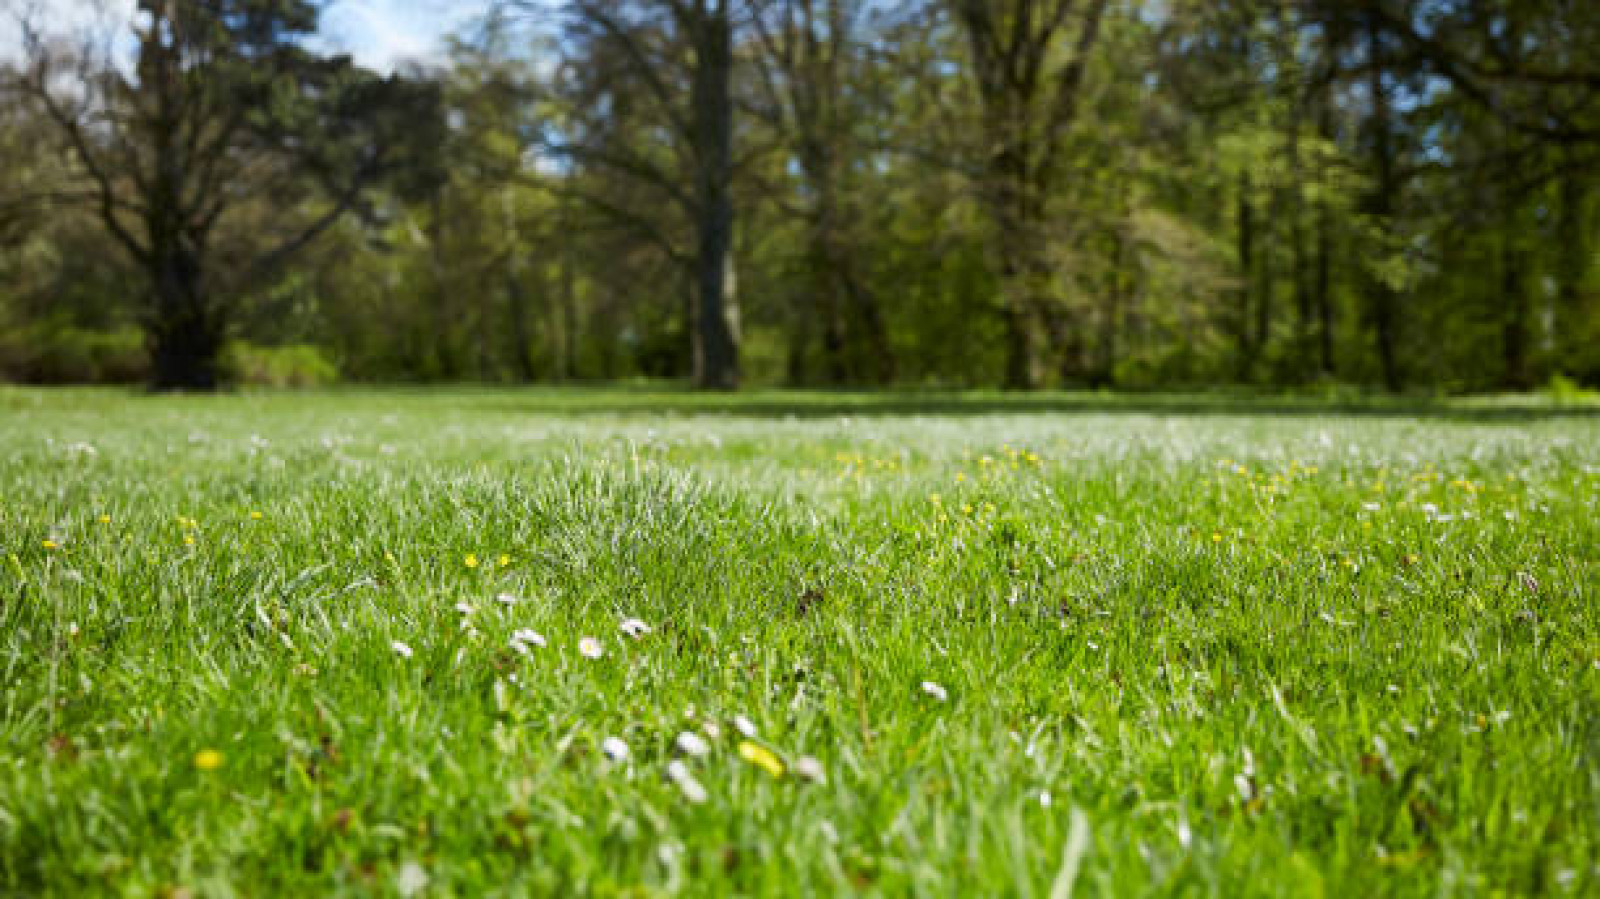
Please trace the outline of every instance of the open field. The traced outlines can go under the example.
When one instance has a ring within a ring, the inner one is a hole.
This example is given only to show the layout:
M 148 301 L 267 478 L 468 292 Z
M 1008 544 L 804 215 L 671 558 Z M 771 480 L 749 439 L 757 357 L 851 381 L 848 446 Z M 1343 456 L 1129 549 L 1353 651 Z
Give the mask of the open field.
M 0 391 L 0 894 L 310 895 L 336 891 L 441 894 L 1016 894 L 1378 895 L 1600 892 L 1600 413 L 1527 401 L 1428 406 L 1081 396 L 669 395 L 484 391 L 153 398 L 115 392 Z

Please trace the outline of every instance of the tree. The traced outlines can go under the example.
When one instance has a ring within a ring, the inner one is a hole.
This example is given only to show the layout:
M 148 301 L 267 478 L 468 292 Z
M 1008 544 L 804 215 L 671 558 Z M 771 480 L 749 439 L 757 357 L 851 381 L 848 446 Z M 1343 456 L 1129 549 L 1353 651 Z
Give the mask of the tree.
M 317 7 L 307 0 L 140 0 L 133 36 L 138 49 L 132 72 L 121 71 L 109 51 L 89 43 L 65 49 L 27 28 L 28 68 L 13 87 L 53 125 L 57 137 L 89 187 L 88 197 L 103 227 L 146 276 L 142 318 L 152 358 L 152 387 L 163 390 L 212 390 L 220 384 L 219 358 L 240 298 L 279 275 L 287 262 L 361 201 L 368 186 L 404 171 L 417 178 L 429 171 L 430 135 L 438 134 L 437 93 L 431 85 L 361 71 L 346 57 L 318 57 L 304 43 L 317 24 Z
M 677 254 L 674 241 L 623 208 L 605 203 L 603 207 L 655 232 L 651 237 L 679 257 L 693 261 L 694 304 L 691 317 L 694 381 L 703 388 L 733 389 L 740 379 L 733 273 L 734 201 L 734 0 L 666 0 L 662 2 L 618 2 L 614 0 L 573 0 L 568 7 L 571 43 L 592 62 L 607 59 L 598 69 L 615 75 L 611 80 L 586 71 L 588 113 L 577 116 L 587 120 L 558 148 L 580 162 L 604 168 L 679 206 L 692 222 L 695 234 L 692 254 Z M 666 164 L 648 152 L 648 141 L 606 142 L 623 111 L 632 108 L 634 99 L 617 92 L 639 89 L 648 99 L 668 140 L 667 154 L 677 165 Z M 683 179 L 691 185 L 687 192 L 679 186 Z
M 965 35 L 970 55 L 970 74 L 981 108 L 984 139 L 982 190 L 992 221 L 1000 266 L 1001 312 L 1007 332 L 1006 386 L 1026 389 L 1039 383 L 1037 330 L 1048 318 L 1053 271 L 1046 242 L 1049 231 L 1049 204 L 1059 184 L 1060 150 L 1076 117 L 1089 56 L 1094 48 L 1109 0 L 947 0 L 949 9 Z

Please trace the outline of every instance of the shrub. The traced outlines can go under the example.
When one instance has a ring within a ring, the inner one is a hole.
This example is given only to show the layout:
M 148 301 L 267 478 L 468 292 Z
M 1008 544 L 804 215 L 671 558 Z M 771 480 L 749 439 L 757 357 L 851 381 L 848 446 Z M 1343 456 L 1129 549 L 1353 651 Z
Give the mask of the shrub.
M 339 381 L 338 368 L 321 348 L 306 343 L 280 346 L 260 346 L 241 341 L 231 342 L 224 354 L 223 366 L 229 380 L 241 384 L 282 388 L 304 388 L 328 385 Z

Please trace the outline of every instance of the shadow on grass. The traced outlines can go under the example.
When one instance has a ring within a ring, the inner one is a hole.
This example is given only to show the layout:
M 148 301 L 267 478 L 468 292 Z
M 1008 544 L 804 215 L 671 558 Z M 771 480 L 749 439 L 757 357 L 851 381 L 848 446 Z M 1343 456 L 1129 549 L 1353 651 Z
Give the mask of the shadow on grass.
M 1330 399 L 1315 397 L 1229 393 L 1153 394 L 1086 392 L 977 392 L 755 391 L 747 393 L 702 393 L 686 390 L 607 388 L 570 388 L 484 394 L 470 405 L 490 411 L 569 415 L 706 415 L 787 419 L 811 419 L 839 417 L 1043 415 L 1058 414 L 1126 414 L 1172 416 L 1323 416 L 1336 415 L 1510 423 L 1555 419 L 1600 419 L 1600 402 L 1561 403 L 1535 394 L 1443 399 L 1387 396 Z

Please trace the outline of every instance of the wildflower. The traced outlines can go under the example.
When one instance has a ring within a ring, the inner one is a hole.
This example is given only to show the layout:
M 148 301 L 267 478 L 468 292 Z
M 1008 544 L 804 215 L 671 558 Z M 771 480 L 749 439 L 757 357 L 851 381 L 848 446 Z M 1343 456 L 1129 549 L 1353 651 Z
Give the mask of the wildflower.
M 702 723 L 702 729 L 708 738 L 715 740 L 719 738 L 721 734 L 720 727 L 713 721 L 708 720 Z
M 1363 502 L 1362 507 L 1365 511 L 1372 512 L 1378 512 L 1381 508 L 1381 504 L 1377 502 Z
M 47 550 L 54 550 L 59 549 L 60 545 L 58 542 L 52 539 L 46 539 L 42 541 L 43 547 Z
M 735 730 L 743 736 L 747 738 L 754 738 L 757 732 L 756 727 L 750 719 L 743 715 L 736 715 L 732 721 Z
M 710 750 L 709 744 L 697 734 L 689 731 L 684 731 L 677 736 L 674 743 L 676 749 L 684 755 L 697 758 L 706 756 Z
M 513 645 L 518 644 L 529 646 L 543 647 L 547 645 L 546 638 L 541 634 L 531 629 L 524 628 L 515 630 L 510 639 Z
M 203 771 L 214 771 L 222 766 L 224 759 L 222 753 L 214 749 L 202 749 L 194 755 L 193 763 L 196 768 Z
M 196 542 L 194 535 L 190 534 L 186 534 L 183 539 L 184 546 L 194 546 Z
M 464 616 L 470 615 L 474 612 L 474 608 L 471 604 L 464 601 L 456 603 L 454 609 L 460 614 Z
M 629 747 L 624 741 L 615 737 L 608 737 L 602 743 L 601 748 L 606 757 L 613 762 L 619 763 L 625 761 L 629 755 Z
M 501 592 L 494 598 L 500 603 L 509 606 L 520 602 L 520 598 L 513 594 L 506 592 Z
M 826 772 L 821 762 L 816 758 L 809 756 L 803 756 L 796 760 L 793 767 L 796 775 L 807 781 L 818 783 L 826 783 Z
M 745 761 L 762 769 L 774 778 L 781 777 L 784 772 L 784 766 L 777 756 L 770 750 L 750 741 L 746 740 L 739 743 L 738 750 L 740 757 Z
M 932 681 L 924 681 L 919 685 L 922 692 L 940 702 L 944 702 L 948 700 L 948 694 L 944 687 Z
M 464 563 L 468 569 L 475 569 L 478 567 L 479 563 L 478 557 L 474 554 L 469 554 L 465 556 Z
M 1051 794 L 1048 790 L 1041 790 L 1038 796 L 1038 801 L 1041 807 L 1048 809 L 1052 804 L 1053 800 Z
M 584 636 L 579 640 L 579 651 L 582 656 L 592 659 L 599 659 L 603 654 L 603 646 L 596 638 Z
M 679 788 L 686 800 L 693 804 L 703 803 L 708 797 L 706 789 L 694 776 L 687 765 L 682 760 L 674 760 L 666 766 L 666 774 Z
M 647 624 L 641 620 L 636 618 L 626 618 L 619 624 L 619 628 L 627 635 L 636 639 L 652 632 L 652 628 Z
M 391 643 L 392 649 L 403 658 L 410 659 L 413 655 L 413 650 L 410 646 L 403 642 L 396 640 Z
M 111 518 L 105 514 L 100 514 L 97 519 L 98 523 L 103 524 L 108 524 L 111 522 Z
M 397 893 L 404 897 L 408 897 L 418 895 L 426 889 L 429 879 L 427 872 L 416 861 L 407 861 L 400 868 L 396 876 L 395 888 Z
M 249 512 L 249 519 L 255 521 L 261 520 L 263 516 L 261 512 L 253 510 Z

